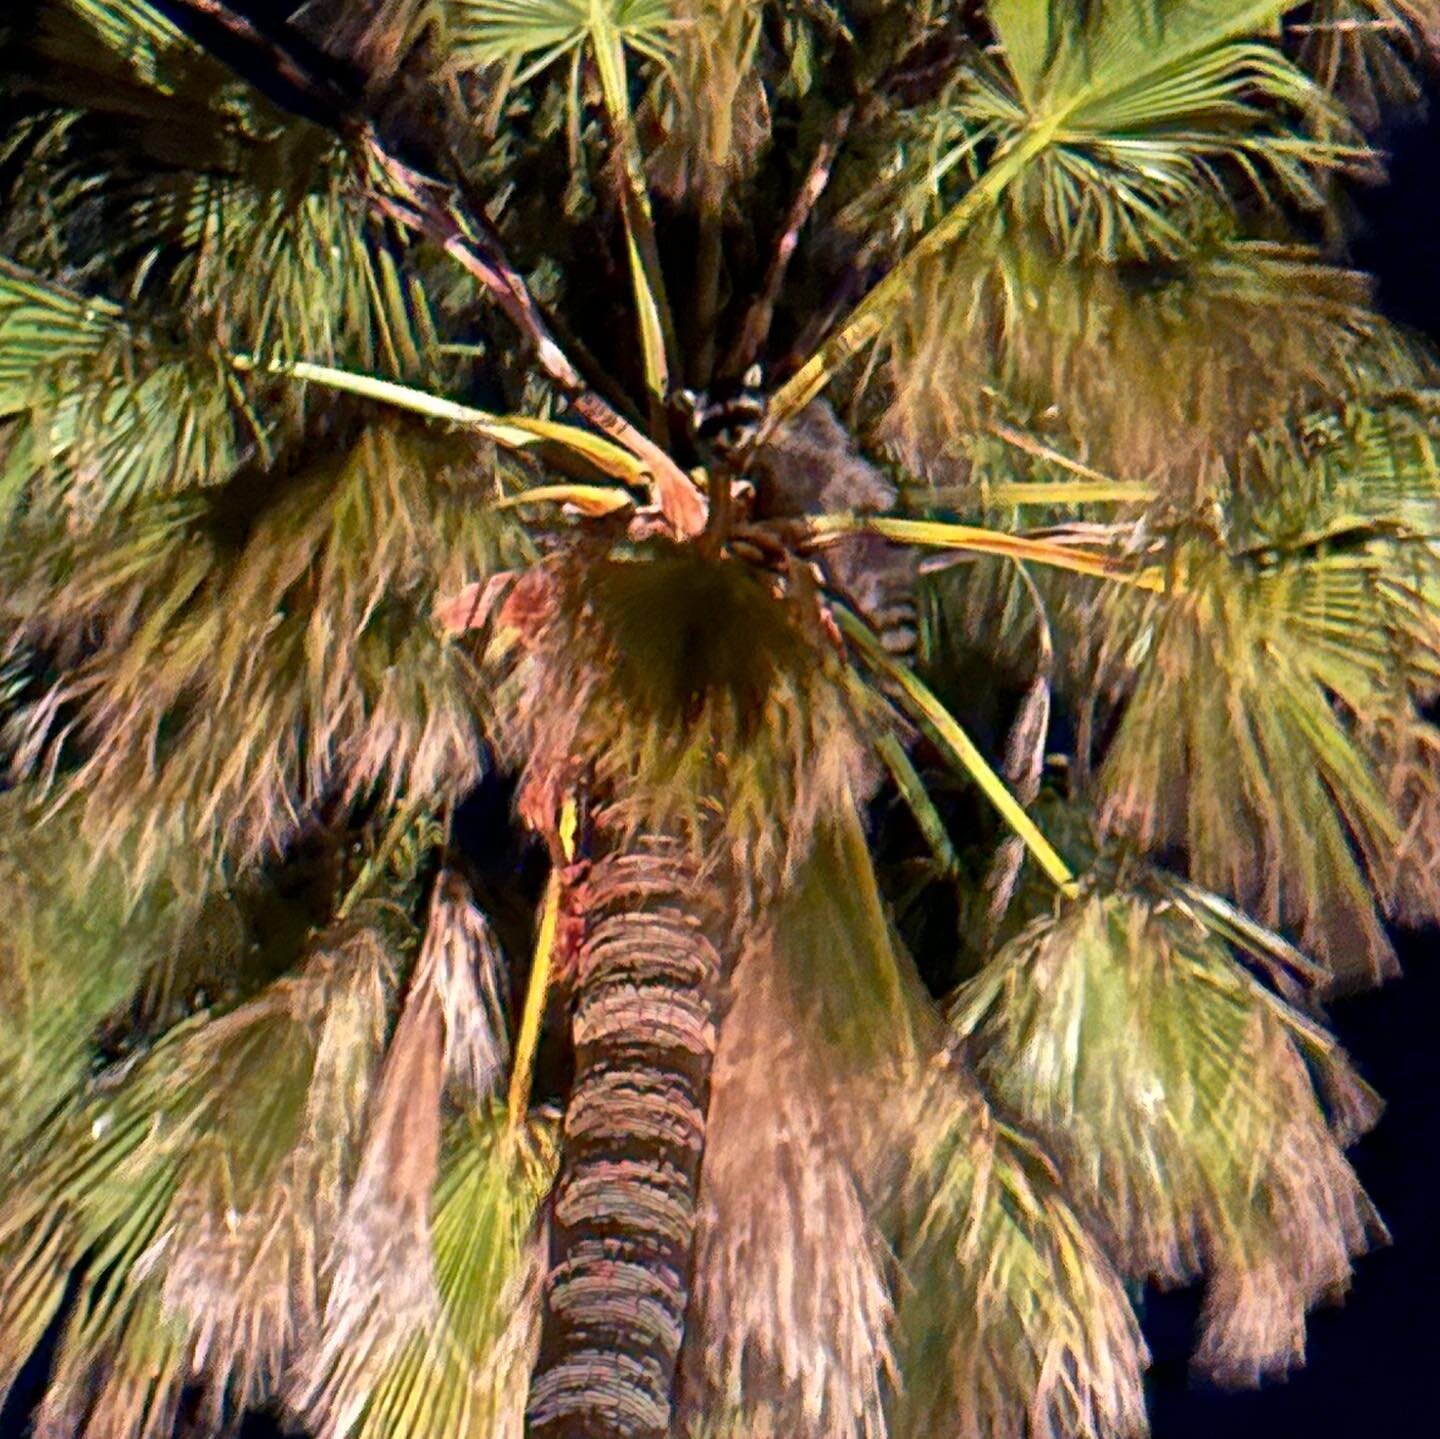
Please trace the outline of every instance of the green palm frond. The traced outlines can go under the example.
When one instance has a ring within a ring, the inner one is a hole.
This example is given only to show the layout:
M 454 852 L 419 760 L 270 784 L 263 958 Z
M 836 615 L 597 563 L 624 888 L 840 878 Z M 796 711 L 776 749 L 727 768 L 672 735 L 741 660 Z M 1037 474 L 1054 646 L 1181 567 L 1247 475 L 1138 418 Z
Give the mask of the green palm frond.
M 136 831 L 144 837 L 137 863 L 168 834 L 212 852 L 252 858 L 283 845 L 307 809 L 332 796 L 440 797 L 463 793 L 478 779 L 484 696 L 472 661 L 433 628 L 428 616 L 435 600 L 499 566 L 508 528 L 489 506 L 495 487 L 491 460 L 472 444 L 377 426 L 336 457 L 313 461 L 283 485 L 247 476 L 209 497 L 149 504 L 75 536 L 49 525 L 20 529 L 6 546 L 7 607 L 14 632 L 65 657 L 72 668 L 15 719 L 18 769 L 48 774 L 66 792 L 83 793 L 90 832 L 105 839 Z M 67 734 L 81 747 L 57 774 Z
M 528 1372 L 538 1331 L 544 1234 L 537 1222 L 539 1206 L 554 1179 L 558 1136 L 553 1118 L 536 1112 L 518 1134 L 510 1129 L 503 1104 L 496 1104 L 461 1116 L 447 1128 L 427 1224 L 429 1255 L 420 1279 L 430 1284 L 425 1313 L 396 1313 L 394 1294 L 377 1292 L 375 1321 L 394 1328 L 389 1352 L 358 1347 L 331 1354 L 330 1367 L 317 1370 L 314 1356 L 305 1360 L 308 1391 L 292 1386 L 286 1400 L 320 1439 L 428 1439 L 438 1432 L 470 1439 L 520 1439 Z
M 520 67 L 516 84 L 595 39 L 599 31 L 615 35 L 624 46 L 655 60 L 667 61 L 670 53 L 669 35 L 676 22 L 670 0 L 569 0 L 443 0 L 453 56 L 458 63 L 486 64 L 497 63 Z
M 142 4 L 90 5 L 90 0 L 50 6 L 45 58 L 60 61 L 74 89 L 31 115 L 24 182 L 47 190 L 47 204 L 13 217 L 11 245 L 22 253 L 43 233 L 69 264 L 100 270 L 103 284 L 184 319 L 189 329 L 234 351 L 355 365 L 396 375 L 429 376 L 439 363 L 434 319 L 423 276 L 406 258 L 399 229 L 379 218 L 367 201 L 376 180 L 349 142 L 269 105 Z M 89 86 L 74 84 L 77 72 L 91 74 Z
M 230 1406 L 260 1403 L 273 1395 L 301 1337 L 318 1316 L 320 1237 L 329 1232 L 352 1157 L 387 1019 L 387 999 L 396 966 L 392 935 L 362 923 L 317 939 L 307 967 L 221 1019 L 200 1018 L 174 1030 L 129 1073 L 107 1078 L 61 1111 L 0 1203 L 0 1246 L 8 1257 L 0 1304 L 6 1389 L 60 1306 L 71 1271 L 81 1273 L 80 1295 L 66 1323 L 36 1433 L 47 1438 L 157 1439 L 171 1430 L 182 1383 L 203 1378 L 215 1423 Z
M 1232 898 L 1269 925 L 1287 925 L 1342 978 L 1384 975 L 1395 962 L 1370 891 L 1389 871 L 1401 831 L 1376 764 L 1346 717 L 1382 713 L 1406 702 L 1406 687 L 1431 688 L 1440 652 L 1433 612 L 1415 598 L 1411 566 L 1433 567 L 1424 548 L 1363 533 L 1359 543 L 1279 552 L 1274 564 L 1229 558 L 1202 540 L 1183 546 L 1177 553 L 1174 591 L 1147 604 L 1114 647 L 1127 701 L 1098 778 L 1100 825 L 1148 848 L 1174 846 L 1186 853 L 1193 878 Z
M 1068 256 L 1083 251 L 1105 258 L 1186 253 L 1190 243 L 1182 218 L 1202 211 L 1227 189 L 1227 172 L 1238 173 L 1260 188 L 1317 207 L 1323 202 L 1316 174 L 1370 160 L 1359 135 L 1346 135 L 1341 112 L 1331 110 L 1323 92 L 1275 47 L 1246 38 L 1271 30 L 1290 5 L 1166 0 L 1146 5 L 1110 0 L 1082 12 L 1072 5 L 1001 2 L 988 7 L 1009 71 L 983 80 L 969 98 L 969 123 L 1012 145 L 1030 128 L 1048 130 L 1051 142 L 1009 189 L 1005 202 L 1016 214 L 1042 218 L 1054 242 Z M 1324 136 L 1308 137 L 1302 124 L 1319 118 Z
M 226 76 L 223 68 L 194 48 L 182 33 L 160 10 L 142 0 L 66 0 L 46 7 L 41 19 L 42 46 L 55 58 L 69 62 L 118 64 L 144 84 L 164 90 L 175 89 L 181 77 L 198 70 L 208 71 L 212 78 Z M 94 43 L 99 40 L 102 57 L 95 54 Z
M 58 509 L 61 504 L 79 514 L 122 505 L 139 497 L 222 483 L 251 455 L 266 453 L 266 428 L 222 354 L 212 348 L 171 346 L 133 326 L 120 308 L 103 299 L 83 297 L 0 261 L 0 417 L 13 423 L 0 491 L 0 518 L 22 508 Z
M 38 823 L 32 797 L 22 789 L 0 796 L 0 887 L 7 896 L 7 919 L 0 945 L 0 1107 L 7 1114 L 0 1154 L 10 1157 L 28 1142 L 39 1123 L 84 1082 L 96 1031 L 162 971 L 202 915 L 200 901 L 185 896 L 194 875 L 178 886 L 168 875 L 138 895 L 123 857 L 92 860 L 79 840 L 73 812 Z M 239 939 L 218 910 L 204 912 L 206 936 L 222 962 L 236 958 L 225 951 Z
M 650 201 L 632 113 L 626 57 L 628 51 L 666 64 L 669 55 L 667 35 L 675 20 L 668 0 L 450 0 L 449 15 L 453 50 L 459 59 L 478 63 L 497 62 L 519 83 L 566 54 L 572 54 L 572 132 L 579 129 L 579 68 L 584 50 L 594 60 L 621 175 L 621 204 L 653 432 L 664 433 L 664 409 L 679 351 L 666 293 Z
M 1301 445 L 1258 450 L 1275 470 L 1267 486 L 1271 506 L 1288 510 L 1295 525 L 1309 523 L 1304 512 L 1313 507 L 1399 526 L 1419 536 L 1440 535 L 1440 451 L 1434 431 L 1434 404 L 1422 394 L 1411 394 L 1376 400 L 1357 399 L 1338 414 L 1331 412 L 1310 417 L 1301 427 Z
M 921 1119 L 920 1135 L 896 1209 L 898 1281 L 895 1341 L 897 1369 L 903 1380 L 892 1400 L 888 1432 L 900 1439 L 946 1432 L 976 1439 L 1138 1436 L 1146 1429 L 1140 1374 L 1147 1355 L 1125 1291 L 1099 1243 L 1067 1204 L 1050 1164 L 1029 1142 L 997 1121 L 965 1072 L 955 1068 L 936 1076 Z
M 347 364 L 401 376 L 434 376 L 438 360 L 435 321 L 421 276 L 403 264 L 399 232 L 370 217 L 363 200 L 366 175 L 343 144 L 288 130 L 259 146 L 238 174 L 186 171 L 159 177 L 138 191 L 124 216 L 140 270 L 164 261 L 166 302 L 202 315 L 227 347 L 258 355 Z M 235 285 L 236 274 L 264 275 L 263 286 Z
M 1041 224 L 1061 254 L 1091 248 L 1098 259 L 1181 258 L 1191 249 L 1197 219 L 1202 239 L 1214 205 L 1234 217 L 1239 197 L 1220 169 L 1239 174 L 1275 208 L 1282 196 L 1319 204 L 1315 174 L 1370 160 L 1363 142 L 1335 144 L 1345 125 L 1322 90 L 1270 43 L 1291 0 L 1109 0 L 1083 7 L 1050 0 L 1002 0 L 987 11 L 1002 48 L 1003 65 L 978 80 L 969 101 L 976 109 L 961 146 L 997 127 L 1006 135 L 969 187 L 773 398 L 771 426 L 796 415 L 849 359 L 885 332 L 907 311 L 916 279 L 976 226 L 999 213 L 1013 222 Z M 1322 133 L 1312 139 L 1299 122 L 1318 113 Z
M 1303 1353 L 1305 1308 L 1347 1283 L 1351 1260 L 1378 1230 L 1374 1214 L 1339 1148 L 1375 1119 L 1375 1103 L 1328 1039 L 1261 990 L 1195 921 L 1163 901 L 1137 893 L 1092 893 L 1075 907 L 1029 926 L 956 996 L 951 1020 L 970 1041 L 983 1081 L 1001 1104 L 1044 1141 L 1058 1160 L 1068 1189 L 1132 1278 L 1174 1285 L 1206 1272 L 1211 1284 L 1197 1362 L 1230 1383 L 1252 1381 L 1297 1362 Z M 1311 1084 L 1310 1065 L 1322 1075 L 1326 1103 L 1336 1107 L 1335 1133 Z

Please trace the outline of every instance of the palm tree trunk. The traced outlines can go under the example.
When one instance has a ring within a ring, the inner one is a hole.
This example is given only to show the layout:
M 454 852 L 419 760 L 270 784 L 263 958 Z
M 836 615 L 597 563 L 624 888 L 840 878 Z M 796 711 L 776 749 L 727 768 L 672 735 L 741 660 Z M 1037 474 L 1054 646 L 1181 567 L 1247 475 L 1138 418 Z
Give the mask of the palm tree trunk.
M 675 844 L 650 840 L 598 859 L 587 882 L 586 929 L 578 956 L 573 1017 L 576 1074 L 565 1116 L 563 1156 L 554 1198 L 550 1259 L 539 1355 L 531 1383 L 527 1433 L 534 1439 L 663 1439 L 669 1430 L 674 1378 L 689 1290 L 698 1183 L 715 1038 L 720 958 L 700 915 L 705 912 L 694 865 Z

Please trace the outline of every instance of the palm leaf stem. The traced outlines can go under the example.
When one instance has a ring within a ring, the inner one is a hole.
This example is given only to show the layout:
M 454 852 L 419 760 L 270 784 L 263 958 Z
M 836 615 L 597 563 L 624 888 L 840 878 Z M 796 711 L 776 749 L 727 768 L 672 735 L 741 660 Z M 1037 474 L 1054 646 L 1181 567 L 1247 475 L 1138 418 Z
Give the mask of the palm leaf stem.
M 420 817 L 430 796 L 422 794 L 413 795 L 398 809 L 375 850 L 364 863 L 335 911 L 336 923 L 345 921 L 358 903 L 369 895 L 376 882 L 407 833 Z
M 541 1024 L 548 997 L 561 899 L 561 878 L 558 870 L 552 869 L 546 884 L 524 1007 L 507 1097 L 508 1124 L 512 1134 L 519 1132 L 528 1110 Z
M 1002 556 L 1020 562 L 1031 562 L 1122 584 L 1153 593 L 1163 593 L 1175 587 L 1157 567 L 1137 568 L 1123 560 L 1080 546 L 973 526 L 939 521 L 911 520 L 847 513 L 817 517 L 807 522 L 806 530 L 814 540 L 859 533 L 875 534 L 899 544 L 958 550 L 979 555 Z
M 558 866 L 553 866 L 548 878 L 543 900 L 526 997 L 507 1097 L 508 1128 L 512 1137 L 521 1133 L 529 1106 L 535 1060 L 551 977 L 562 895 L 562 875 Z M 559 834 L 562 856 L 567 861 L 573 857 L 578 811 L 574 797 L 569 797 L 562 806 Z
M 232 364 L 241 371 L 262 370 L 390 405 L 427 418 L 473 430 L 505 449 L 518 452 L 549 442 L 571 451 L 599 470 L 634 485 L 643 483 L 649 470 L 632 453 L 615 443 L 572 425 L 530 417 L 498 415 L 398 382 L 307 361 L 262 360 L 244 354 L 232 356 Z
M 843 323 L 773 396 L 756 443 L 761 445 L 778 427 L 797 414 L 826 388 L 838 371 L 881 333 L 888 317 L 908 298 L 917 269 L 956 240 L 977 218 L 995 204 L 1014 179 L 1053 143 L 1063 124 L 1064 114 L 1055 114 L 1033 123 L 999 154 L 975 184 L 864 298 Z
M 867 664 L 897 690 L 907 709 L 925 726 L 960 769 L 969 775 L 1038 862 L 1045 873 L 1068 899 L 1079 895 L 1076 877 L 952 714 L 914 672 L 890 656 L 872 630 L 852 612 L 837 603 L 833 609 L 842 632 L 853 642 Z
M 643 172 L 631 109 L 622 38 L 604 5 L 591 6 L 591 36 L 607 117 L 621 165 L 621 206 L 641 343 L 652 437 L 661 442 L 667 433 L 666 403 L 678 356 L 678 344 L 660 262 L 652 210 Z
M 665 451 L 591 389 L 557 343 L 523 280 L 508 262 L 494 237 L 483 233 L 463 210 L 453 189 L 419 174 L 389 154 L 373 129 L 366 132 L 368 153 L 387 183 L 387 193 L 375 195 L 376 204 L 406 228 L 432 240 L 478 280 L 530 342 L 540 367 L 584 418 L 641 462 L 649 475 L 660 510 L 680 538 L 695 538 L 705 529 L 706 503 L 693 481 Z
M 989 426 L 990 432 L 1006 443 L 1035 458 L 1068 471 L 1083 480 L 1091 482 L 1095 490 L 1104 492 L 1107 498 L 1148 502 L 1154 499 L 1157 492 L 1154 486 L 1138 482 L 1123 482 L 1078 461 L 1049 445 L 1010 425 L 997 423 Z M 1017 490 L 1027 487 L 1018 485 L 1009 488 Z
M 959 861 L 943 821 L 920 776 L 899 738 L 888 730 L 880 736 L 876 746 L 880 755 L 923 836 L 932 851 L 941 876 L 949 878 L 959 874 Z
M 741 376 L 758 357 L 769 335 L 776 306 L 802 231 L 827 187 L 839 151 L 849 131 L 856 107 L 849 104 L 838 111 L 820 138 L 805 178 L 793 198 L 782 230 L 776 242 L 761 288 L 748 308 L 739 331 L 722 365 L 722 373 L 728 376 Z

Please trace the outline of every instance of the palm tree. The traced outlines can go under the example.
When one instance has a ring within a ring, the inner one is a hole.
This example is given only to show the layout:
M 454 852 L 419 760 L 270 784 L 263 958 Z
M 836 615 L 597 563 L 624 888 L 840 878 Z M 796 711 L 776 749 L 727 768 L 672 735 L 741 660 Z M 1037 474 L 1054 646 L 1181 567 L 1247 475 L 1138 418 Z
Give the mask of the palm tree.
M 149 1439 L 275 1405 L 313 1435 L 1097 1439 L 1145 1432 L 1138 1309 L 1147 1285 L 1207 1284 L 1197 1366 L 1248 1384 L 1302 1361 L 1306 1309 L 1346 1288 L 1353 1259 L 1384 1231 L 1342 1153 L 1377 1107 L 1320 1021 L 1323 997 L 1394 971 L 1385 922 L 1440 918 L 1440 733 L 1423 717 L 1440 677 L 1440 477 L 1433 358 L 1377 314 L 1344 257 L 1346 184 L 1380 173 L 1366 131 L 1440 43 L 1435 0 L 857 0 L 392 0 L 294 5 L 215 0 L 34 0 L 5 20 L 0 245 L 0 721 L 10 786 L 0 798 L 0 1102 L 0 1396 L 33 1353 L 55 1346 L 36 1439 Z

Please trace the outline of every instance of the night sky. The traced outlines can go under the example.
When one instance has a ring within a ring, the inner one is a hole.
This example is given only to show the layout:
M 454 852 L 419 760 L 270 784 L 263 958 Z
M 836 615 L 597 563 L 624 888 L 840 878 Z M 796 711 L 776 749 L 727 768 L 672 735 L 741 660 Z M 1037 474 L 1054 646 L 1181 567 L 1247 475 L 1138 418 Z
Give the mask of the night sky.
M 1307 1367 L 1286 1381 L 1256 1392 L 1222 1393 L 1192 1380 L 1186 1365 L 1199 1298 L 1193 1291 L 1149 1300 L 1144 1321 L 1155 1357 L 1150 1377 L 1154 1439 L 1328 1439 L 1332 1436 L 1406 1435 L 1432 1429 L 1440 1393 L 1440 931 L 1398 937 L 1405 978 L 1375 992 L 1337 1002 L 1331 1022 L 1360 1070 L 1388 1102 L 1378 1128 L 1352 1152 L 1358 1172 L 1393 1234 L 1392 1246 L 1359 1261 L 1354 1287 L 1344 1305 L 1312 1315 Z M 1440 153 L 1440 117 L 1400 125 L 1391 132 L 1392 184 L 1359 195 L 1363 224 L 1354 259 L 1379 277 L 1381 306 L 1393 317 L 1428 332 L 1440 345 L 1440 195 L 1435 162 Z M 24 1400 L 0 1413 L 0 1439 L 20 1439 Z M 246 1424 L 246 1439 L 262 1439 L 277 1432 L 261 1421 Z

